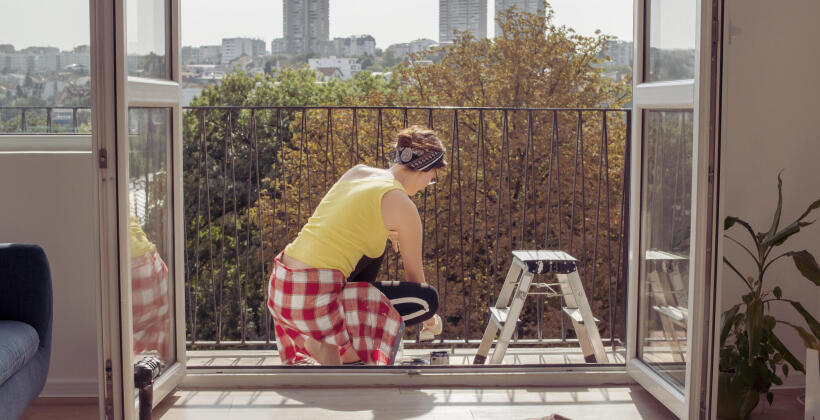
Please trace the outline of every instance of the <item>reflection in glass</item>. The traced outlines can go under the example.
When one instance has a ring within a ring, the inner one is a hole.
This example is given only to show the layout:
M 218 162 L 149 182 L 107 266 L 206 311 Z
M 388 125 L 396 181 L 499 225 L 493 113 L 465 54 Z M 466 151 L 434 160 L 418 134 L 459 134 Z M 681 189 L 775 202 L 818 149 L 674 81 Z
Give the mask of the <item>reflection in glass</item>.
M 685 369 L 687 345 L 688 295 L 688 278 L 690 247 L 692 166 L 693 122 L 693 111 L 644 111 L 644 124 L 643 168 L 644 174 L 641 213 L 641 266 L 639 310 L 638 356 L 671 382 L 682 389 L 685 382 Z
M 694 79 L 696 4 L 694 0 L 647 0 L 646 7 L 646 44 L 645 73 L 644 78 L 646 82 L 690 79 Z
M 167 6 L 165 0 L 127 0 L 127 67 L 129 76 L 162 79 L 169 79 L 170 72 L 166 54 L 168 42 L 167 37 Z
M 131 261 L 132 312 L 135 361 L 148 354 L 158 356 L 165 366 L 173 362 L 172 288 L 173 245 L 171 163 L 171 110 L 165 109 L 130 108 L 128 122 L 129 140 L 129 209 L 130 213 L 129 234 Z

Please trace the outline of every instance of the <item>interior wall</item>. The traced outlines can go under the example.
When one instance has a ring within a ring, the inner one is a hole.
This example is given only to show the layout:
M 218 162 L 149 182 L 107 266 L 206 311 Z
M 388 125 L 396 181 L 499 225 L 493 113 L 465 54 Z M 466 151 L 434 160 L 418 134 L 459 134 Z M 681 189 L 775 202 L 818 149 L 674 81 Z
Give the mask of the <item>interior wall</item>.
M 723 176 L 722 197 L 726 215 L 738 216 L 747 221 L 758 231 L 768 230 L 776 207 L 778 171 L 783 170 L 783 223 L 792 223 L 820 193 L 820 107 L 816 104 L 820 94 L 820 27 L 815 23 L 820 15 L 820 2 L 813 0 L 783 0 L 775 2 L 763 0 L 725 0 L 724 89 L 722 108 Z M 820 318 L 820 289 L 801 276 L 790 259 L 784 258 L 774 264 L 767 273 L 767 288 L 782 287 L 784 297 L 799 300 L 816 318 Z M 820 260 L 820 223 L 807 227 L 783 245 L 782 250 L 807 250 Z M 738 302 L 746 287 L 725 265 L 722 275 L 722 306 L 724 311 Z M 756 267 L 746 253 L 729 241 L 724 241 L 725 256 L 744 273 L 756 274 Z M 799 336 L 790 328 L 778 325 L 775 332 L 796 356 L 805 362 L 805 349 Z M 789 304 L 775 304 L 771 312 L 776 318 L 805 326 L 805 322 Z M 783 387 L 803 387 L 806 379 L 801 373 L 790 374 Z M 733 228 L 732 237 L 746 241 L 748 237 L 741 229 Z M 820 219 L 820 211 L 815 211 L 809 220 Z
M 35 152 L 9 151 L 36 139 L 22 137 L 16 139 L 3 135 L 0 139 L 0 242 L 23 242 L 39 244 L 44 249 L 50 264 L 53 288 L 53 343 L 49 374 L 42 396 L 61 396 L 96 397 L 98 393 L 98 348 L 97 344 L 98 314 L 97 294 L 99 281 L 98 228 L 94 166 L 92 160 L 90 136 L 73 136 L 62 145 L 81 146 L 67 148 L 72 150 L 55 150 Z M 61 149 L 59 139 L 55 135 L 50 140 L 50 149 Z

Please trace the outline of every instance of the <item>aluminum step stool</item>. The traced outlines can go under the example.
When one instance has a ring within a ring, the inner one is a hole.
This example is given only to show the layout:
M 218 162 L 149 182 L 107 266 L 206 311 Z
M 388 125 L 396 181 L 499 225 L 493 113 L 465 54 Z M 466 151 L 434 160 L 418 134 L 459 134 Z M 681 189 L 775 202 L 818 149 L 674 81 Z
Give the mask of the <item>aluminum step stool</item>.
M 600 335 L 577 270 L 577 260 L 565 252 L 558 250 L 518 250 L 512 252 L 512 262 L 494 308 L 490 308 L 491 316 L 474 360 L 474 364 L 484 364 L 497 332 L 501 329 L 490 363 L 495 364 L 501 363 L 516 327 L 517 321 L 527 297 L 532 294 L 542 294 L 548 297 L 563 297 L 565 305 L 563 309 L 571 320 L 583 352 L 585 361 L 589 363 L 609 363 Z M 558 283 L 532 283 L 534 275 L 555 272 Z M 531 286 L 535 286 L 535 290 L 531 290 Z M 556 285 L 561 290 L 555 290 Z

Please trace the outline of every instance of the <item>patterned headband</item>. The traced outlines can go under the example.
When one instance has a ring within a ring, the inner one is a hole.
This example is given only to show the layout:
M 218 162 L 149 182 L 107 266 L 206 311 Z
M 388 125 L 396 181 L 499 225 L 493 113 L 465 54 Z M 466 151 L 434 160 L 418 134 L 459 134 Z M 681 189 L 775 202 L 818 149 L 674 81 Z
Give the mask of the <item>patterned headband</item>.
M 409 147 L 397 148 L 394 162 L 404 164 L 411 169 L 415 170 L 424 171 L 428 169 L 442 159 L 444 155 L 444 151 L 425 151 Z

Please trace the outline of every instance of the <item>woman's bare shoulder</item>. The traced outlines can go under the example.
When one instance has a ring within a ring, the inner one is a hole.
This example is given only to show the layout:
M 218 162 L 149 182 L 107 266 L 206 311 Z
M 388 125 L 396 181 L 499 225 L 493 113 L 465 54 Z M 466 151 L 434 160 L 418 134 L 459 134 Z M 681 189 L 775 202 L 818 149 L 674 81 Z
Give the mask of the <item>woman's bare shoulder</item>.
M 364 178 L 375 177 L 383 177 L 388 175 L 387 171 L 383 169 L 375 168 L 362 164 L 358 164 L 348 170 L 338 181 L 345 181 Z

